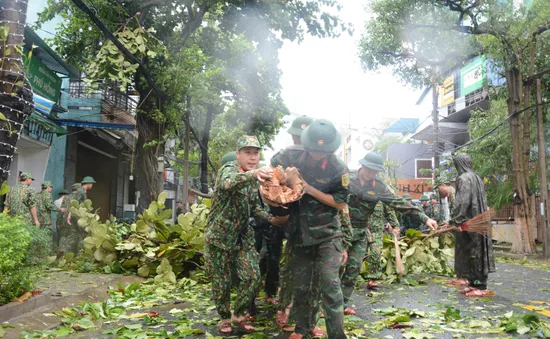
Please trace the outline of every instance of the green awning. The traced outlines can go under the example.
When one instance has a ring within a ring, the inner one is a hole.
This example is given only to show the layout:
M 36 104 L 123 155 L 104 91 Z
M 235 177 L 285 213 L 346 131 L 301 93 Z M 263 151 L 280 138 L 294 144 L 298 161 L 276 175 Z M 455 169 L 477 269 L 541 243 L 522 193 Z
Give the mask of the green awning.
M 64 135 L 68 134 L 68 131 L 60 126 L 56 123 L 48 119 L 41 114 L 35 111 L 31 114 L 29 118 L 28 117 L 29 122 L 32 122 L 38 125 L 47 133 L 54 133 L 58 136 Z

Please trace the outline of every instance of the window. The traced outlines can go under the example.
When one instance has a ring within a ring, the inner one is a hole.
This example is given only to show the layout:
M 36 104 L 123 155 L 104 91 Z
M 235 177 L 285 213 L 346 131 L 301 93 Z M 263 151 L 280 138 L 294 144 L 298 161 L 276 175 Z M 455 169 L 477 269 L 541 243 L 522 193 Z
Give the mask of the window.
M 418 179 L 430 179 L 432 175 L 428 174 L 424 173 L 424 174 L 421 173 L 423 169 L 428 170 L 432 170 L 433 162 L 432 164 L 432 159 L 416 159 L 415 167 L 416 177 Z

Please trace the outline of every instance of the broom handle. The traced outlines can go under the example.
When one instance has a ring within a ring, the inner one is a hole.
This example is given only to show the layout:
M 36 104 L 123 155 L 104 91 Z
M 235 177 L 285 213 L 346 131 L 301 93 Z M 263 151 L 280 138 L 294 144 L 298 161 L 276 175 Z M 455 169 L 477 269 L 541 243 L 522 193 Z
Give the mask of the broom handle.
M 400 253 L 400 249 L 398 243 L 398 239 L 396 234 L 394 234 L 394 242 L 396 253 L 396 268 L 398 273 L 402 275 L 404 273 L 404 269 Z

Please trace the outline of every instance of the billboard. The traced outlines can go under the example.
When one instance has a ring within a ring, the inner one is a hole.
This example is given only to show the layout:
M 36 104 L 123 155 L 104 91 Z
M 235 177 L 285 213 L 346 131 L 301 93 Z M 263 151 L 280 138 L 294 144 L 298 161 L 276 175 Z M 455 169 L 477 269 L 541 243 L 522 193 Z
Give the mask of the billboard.
M 31 85 L 33 92 L 56 103 L 59 99 L 62 81 L 56 74 L 46 66 L 36 57 L 34 55 L 28 60 L 25 54 L 24 61 L 26 74 Z
M 440 107 L 446 106 L 450 104 L 455 101 L 454 94 L 454 75 L 451 75 L 445 79 L 443 83 L 443 85 L 440 89 L 441 96 L 440 97 Z
M 461 83 L 460 95 L 464 96 L 478 89 L 483 87 L 484 80 L 485 76 L 485 56 L 480 56 L 482 57 L 478 57 L 468 64 L 461 69 L 460 73 L 461 79 L 460 83 Z

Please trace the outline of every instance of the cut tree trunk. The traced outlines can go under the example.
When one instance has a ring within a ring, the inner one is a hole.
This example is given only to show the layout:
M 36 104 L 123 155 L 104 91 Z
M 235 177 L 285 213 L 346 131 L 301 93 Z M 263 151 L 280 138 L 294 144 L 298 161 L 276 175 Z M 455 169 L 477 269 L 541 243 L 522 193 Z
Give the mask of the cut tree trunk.
M 201 191 L 203 193 L 208 193 L 208 172 L 208 147 L 213 118 L 215 109 L 213 105 L 208 105 L 206 118 L 201 140 L 202 145 L 204 148 L 200 151 L 201 157 L 200 161 L 201 175 L 200 173 Z
M 514 194 L 514 200 L 515 235 L 512 247 L 512 252 L 517 253 L 529 254 L 534 253 L 536 249 L 531 230 L 533 217 L 532 201 L 533 197 L 529 187 L 528 174 L 528 165 L 524 160 L 523 136 L 524 130 L 520 114 L 515 114 L 509 122 L 513 148 L 512 155 L 513 172 Z M 508 106 L 509 115 L 522 110 L 522 95 L 523 90 L 521 74 L 517 68 L 513 68 L 507 72 Z

